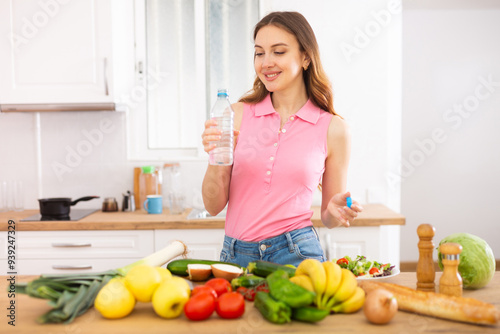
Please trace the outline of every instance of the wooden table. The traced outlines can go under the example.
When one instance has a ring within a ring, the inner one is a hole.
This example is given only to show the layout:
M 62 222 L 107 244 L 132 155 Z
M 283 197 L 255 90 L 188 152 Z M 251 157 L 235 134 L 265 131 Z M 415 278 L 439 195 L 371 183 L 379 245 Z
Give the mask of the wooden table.
M 127 212 L 106 212 L 98 211 L 78 221 L 26 221 L 20 222 L 19 220 L 38 213 L 38 210 L 26 210 L 22 212 L 6 212 L 0 213 L 0 231 L 7 231 L 8 219 L 16 219 L 16 230 L 21 231 L 47 231 L 70 230 L 141 230 L 184 229 L 223 229 L 225 224 L 225 218 L 195 219 L 186 219 L 191 209 L 187 209 L 184 213 L 177 215 L 168 214 L 168 210 L 161 214 L 148 214 L 143 211 Z M 366 204 L 363 211 L 353 223 L 352 226 L 405 225 L 405 217 L 380 204 Z M 313 215 L 311 219 L 315 227 L 323 227 L 320 216 L 320 207 L 312 207 Z
M 245 314 L 241 319 L 229 320 L 220 319 L 215 313 L 207 320 L 200 322 L 188 321 L 183 315 L 176 319 L 167 320 L 156 316 L 150 303 L 138 303 L 135 309 L 128 317 L 117 320 L 109 320 L 102 318 L 98 312 L 92 309 L 69 325 L 40 325 L 35 322 L 36 318 L 49 309 L 45 301 L 32 298 L 22 295 L 17 295 L 15 300 L 16 310 L 16 326 L 12 327 L 7 324 L 9 320 L 6 316 L 10 300 L 5 292 L 7 283 L 6 277 L 2 275 L 0 283 L 0 308 L 2 313 L 0 319 L 0 333 L 112 333 L 204 333 L 236 333 L 240 334 L 281 333 L 399 333 L 500 333 L 500 327 L 487 327 L 455 322 L 403 312 L 398 312 L 393 320 L 387 325 L 380 326 L 370 324 L 365 318 L 362 310 L 354 314 L 347 315 L 341 314 L 331 315 L 321 322 L 316 324 L 311 324 L 296 322 L 284 325 L 277 325 L 267 322 L 254 307 L 252 303 L 247 302 Z M 497 271 L 495 276 L 487 287 L 477 290 L 464 290 L 464 296 L 476 298 L 482 301 L 491 303 L 500 309 L 500 272 Z M 416 284 L 416 273 L 402 273 L 396 276 L 382 281 L 400 284 L 414 288 Z M 25 281 L 33 277 L 16 277 L 18 281 Z M 439 282 L 440 273 L 436 273 L 436 282 Z

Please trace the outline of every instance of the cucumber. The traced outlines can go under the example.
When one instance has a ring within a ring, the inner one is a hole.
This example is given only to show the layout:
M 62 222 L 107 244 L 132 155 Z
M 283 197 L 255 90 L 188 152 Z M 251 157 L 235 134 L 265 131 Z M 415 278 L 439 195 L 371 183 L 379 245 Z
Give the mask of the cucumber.
M 251 288 L 263 283 L 265 280 L 265 278 L 259 276 L 251 275 L 244 275 L 237 278 L 231 279 L 231 283 L 233 290 L 235 290 L 239 287 Z
M 288 266 L 282 265 L 267 261 L 257 260 L 257 261 L 249 263 L 247 268 L 248 272 L 252 273 L 258 276 L 265 277 L 279 269 L 283 270 L 287 273 L 289 277 L 294 277 L 296 269 Z
M 237 267 L 242 268 L 242 267 L 236 264 L 227 262 L 214 261 L 210 260 L 194 259 L 181 259 L 177 260 L 173 260 L 167 264 L 167 268 L 173 275 L 182 276 L 188 276 L 187 267 L 188 264 L 204 264 L 208 265 L 217 264 L 224 264 L 233 265 Z

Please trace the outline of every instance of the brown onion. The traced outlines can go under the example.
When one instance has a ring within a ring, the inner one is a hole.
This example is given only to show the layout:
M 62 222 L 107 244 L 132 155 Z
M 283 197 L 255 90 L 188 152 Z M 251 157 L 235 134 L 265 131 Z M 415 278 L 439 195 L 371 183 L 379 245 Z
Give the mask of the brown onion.
M 397 301 L 393 294 L 386 290 L 382 289 L 377 289 L 370 292 L 367 296 L 363 307 L 364 313 L 366 317 L 371 323 L 378 324 L 385 324 L 391 321 L 391 320 L 395 315 L 397 313 L 398 307 Z

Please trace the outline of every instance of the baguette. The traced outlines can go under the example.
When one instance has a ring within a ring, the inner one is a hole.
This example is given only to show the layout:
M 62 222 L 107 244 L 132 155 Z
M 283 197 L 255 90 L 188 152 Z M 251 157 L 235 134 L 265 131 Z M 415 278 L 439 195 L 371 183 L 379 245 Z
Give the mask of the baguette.
M 398 309 L 405 311 L 412 312 L 445 319 L 482 325 L 497 325 L 500 320 L 500 311 L 493 305 L 472 298 L 456 297 L 439 293 L 419 291 L 399 285 L 390 283 L 382 283 L 362 280 L 357 283 L 367 293 L 376 289 L 384 289 L 392 293 L 398 302 Z

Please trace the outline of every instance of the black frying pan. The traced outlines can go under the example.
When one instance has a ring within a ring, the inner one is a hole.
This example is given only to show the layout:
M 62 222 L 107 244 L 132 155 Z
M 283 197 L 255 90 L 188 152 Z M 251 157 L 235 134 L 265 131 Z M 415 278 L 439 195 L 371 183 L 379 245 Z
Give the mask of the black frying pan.
M 40 214 L 43 216 L 64 217 L 69 216 L 70 212 L 70 207 L 76 204 L 81 201 L 87 201 L 92 199 L 99 198 L 99 196 L 87 196 L 85 197 L 79 198 L 73 201 L 69 198 L 49 198 L 39 199 L 40 210 Z

